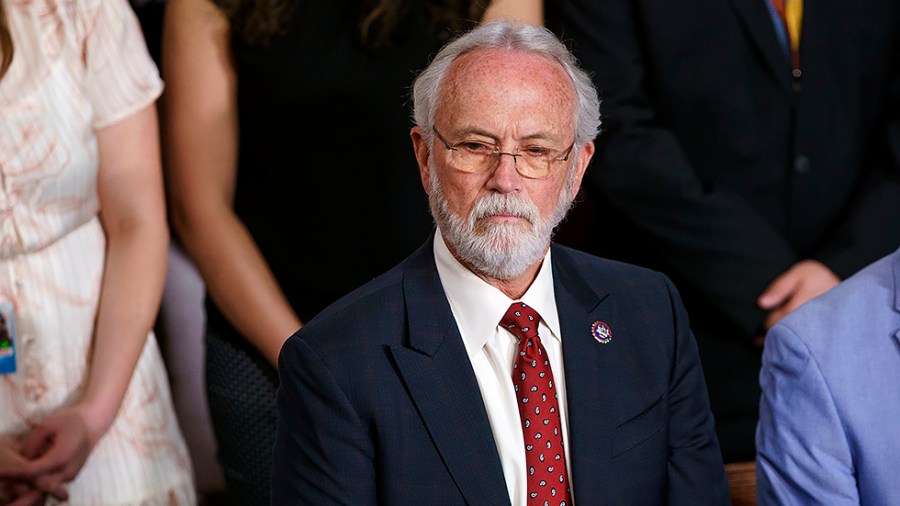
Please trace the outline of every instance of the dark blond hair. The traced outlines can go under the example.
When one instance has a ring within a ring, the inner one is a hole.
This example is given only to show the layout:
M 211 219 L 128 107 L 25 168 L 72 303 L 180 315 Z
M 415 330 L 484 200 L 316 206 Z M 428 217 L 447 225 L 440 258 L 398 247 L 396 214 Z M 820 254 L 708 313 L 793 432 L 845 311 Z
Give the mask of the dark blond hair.
M 14 51 L 14 47 L 6 15 L 4 4 L 2 0 L 0 0 L 0 78 L 1 80 L 9 68 L 12 62 Z
M 401 21 L 413 2 L 426 2 L 429 20 L 429 30 L 440 40 L 448 38 L 451 34 L 473 27 L 481 18 L 490 0 L 359 0 L 359 39 L 364 46 L 374 48 L 390 46 L 392 39 Z M 231 22 L 232 31 L 238 39 L 251 44 L 264 44 L 273 36 L 283 32 L 290 14 L 301 0 L 213 0 Z

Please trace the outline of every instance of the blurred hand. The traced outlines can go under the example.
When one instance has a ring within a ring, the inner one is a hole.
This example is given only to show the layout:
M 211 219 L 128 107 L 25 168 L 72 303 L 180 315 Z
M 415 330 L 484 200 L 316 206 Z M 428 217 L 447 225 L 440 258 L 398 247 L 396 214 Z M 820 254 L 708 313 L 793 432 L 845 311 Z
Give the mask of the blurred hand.
M 9 506 L 27 506 L 43 504 L 47 493 L 52 490 L 57 498 L 63 500 L 67 498 L 65 487 L 57 487 L 47 490 L 41 490 L 42 486 L 47 483 L 46 477 L 35 475 L 35 469 L 30 462 L 20 453 L 20 445 L 8 440 L 0 439 L 0 503 Z
M 27 486 L 18 481 L 24 477 L 26 471 L 25 469 L 26 459 L 19 453 L 16 445 L 10 441 L 0 440 L 0 504 L 8 505 L 15 504 L 17 501 L 21 504 L 33 504 L 33 502 L 26 502 L 19 500 L 23 498 L 23 487 L 27 488 Z M 39 497 L 31 497 L 31 499 L 36 499 Z
M 40 506 L 44 504 L 46 498 L 46 494 L 27 485 L 23 484 L 0 484 L 0 503 L 6 506 Z
M 22 456 L 33 460 L 30 465 L 40 475 L 34 481 L 39 489 L 51 492 L 55 497 L 64 500 L 67 495 L 63 484 L 75 479 L 100 436 L 91 432 L 85 414 L 78 407 L 65 407 L 46 416 L 22 441 Z
M 797 263 L 773 281 L 759 297 L 757 303 L 762 309 L 770 311 L 764 322 L 766 330 L 770 329 L 778 321 L 809 300 L 829 290 L 839 283 L 840 279 L 825 265 L 815 260 L 804 260 Z
M 21 479 L 26 477 L 26 466 L 27 460 L 20 454 L 18 446 L 11 441 L 0 439 L 0 479 Z

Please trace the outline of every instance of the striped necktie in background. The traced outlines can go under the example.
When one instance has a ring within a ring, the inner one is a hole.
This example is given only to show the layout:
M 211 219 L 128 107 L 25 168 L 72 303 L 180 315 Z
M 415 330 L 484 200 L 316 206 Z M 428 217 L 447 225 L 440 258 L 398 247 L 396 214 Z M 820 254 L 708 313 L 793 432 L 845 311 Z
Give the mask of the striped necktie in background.
M 803 10 L 803 0 L 770 0 L 775 10 L 781 18 L 786 28 L 789 40 L 791 57 L 792 68 L 796 70 L 800 68 L 799 51 Z

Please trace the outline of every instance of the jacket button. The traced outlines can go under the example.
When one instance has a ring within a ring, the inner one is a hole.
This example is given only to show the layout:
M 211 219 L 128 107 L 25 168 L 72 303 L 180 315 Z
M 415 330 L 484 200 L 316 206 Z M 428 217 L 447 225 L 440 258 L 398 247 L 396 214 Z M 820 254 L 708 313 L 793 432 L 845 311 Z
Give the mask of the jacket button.
M 809 172 L 810 168 L 810 161 L 808 157 L 800 155 L 802 156 L 797 156 L 794 160 L 794 169 L 796 173 L 801 174 L 805 174 Z

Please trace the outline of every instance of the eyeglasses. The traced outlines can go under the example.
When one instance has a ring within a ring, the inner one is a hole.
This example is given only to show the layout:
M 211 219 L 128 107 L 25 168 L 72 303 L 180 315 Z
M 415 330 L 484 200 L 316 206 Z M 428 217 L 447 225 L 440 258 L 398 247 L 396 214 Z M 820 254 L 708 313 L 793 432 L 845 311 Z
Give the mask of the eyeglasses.
M 524 177 L 534 179 L 546 178 L 551 174 L 554 164 L 561 161 L 567 161 L 574 147 L 574 142 L 564 151 L 554 150 L 538 145 L 526 146 L 521 152 L 511 153 L 503 152 L 495 145 L 473 140 L 462 141 L 451 145 L 433 125 L 432 130 L 448 151 L 449 164 L 455 169 L 467 173 L 481 173 L 496 167 L 502 155 L 507 155 L 513 157 L 514 165 L 518 173 Z

